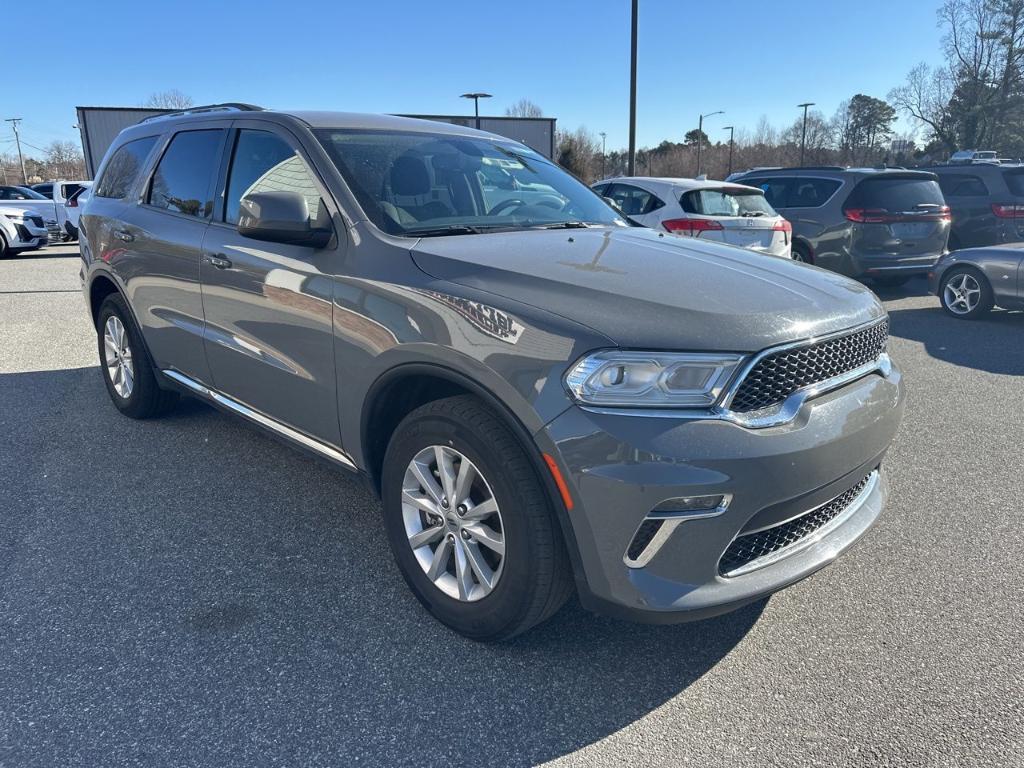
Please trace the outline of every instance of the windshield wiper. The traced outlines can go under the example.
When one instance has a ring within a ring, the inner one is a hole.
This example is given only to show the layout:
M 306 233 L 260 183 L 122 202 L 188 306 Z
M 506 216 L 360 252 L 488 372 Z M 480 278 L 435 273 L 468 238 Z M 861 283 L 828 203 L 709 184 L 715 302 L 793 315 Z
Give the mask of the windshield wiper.
M 405 230 L 402 234 L 411 236 L 428 237 L 473 234 L 481 234 L 483 230 L 474 226 L 459 224 L 455 224 L 445 226 L 432 228 L 412 229 Z
M 535 229 L 546 229 L 544 230 L 559 229 L 588 228 L 590 225 L 582 221 L 570 220 L 571 221 L 560 222 L 552 224 L 533 227 Z

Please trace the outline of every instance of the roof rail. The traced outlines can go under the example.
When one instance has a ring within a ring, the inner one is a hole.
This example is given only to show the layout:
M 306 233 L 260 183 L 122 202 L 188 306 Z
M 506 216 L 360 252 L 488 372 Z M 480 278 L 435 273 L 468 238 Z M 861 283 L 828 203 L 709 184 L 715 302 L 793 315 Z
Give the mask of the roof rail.
M 258 106 L 244 103 L 228 102 L 224 103 L 191 107 L 186 109 L 171 111 L 147 117 L 139 121 L 140 124 L 150 121 L 192 114 L 223 111 L 263 111 L 263 108 Z

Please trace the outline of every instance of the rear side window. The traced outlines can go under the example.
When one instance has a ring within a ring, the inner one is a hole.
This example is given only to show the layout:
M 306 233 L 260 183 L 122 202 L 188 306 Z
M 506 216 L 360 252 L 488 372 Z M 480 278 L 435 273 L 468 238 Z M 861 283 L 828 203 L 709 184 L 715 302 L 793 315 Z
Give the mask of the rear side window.
M 939 185 L 945 197 L 988 196 L 989 191 L 983 180 L 975 175 L 951 173 L 953 174 L 944 174 L 939 177 Z
M 199 218 L 209 218 L 213 209 L 212 191 L 214 175 L 216 174 L 223 129 L 182 131 L 175 135 L 157 166 L 151 182 L 147 202 L 155 207 Z
M 118 149 L 107 164 L 95 186 L 95 197 L 119 199 L 125 198 L 133 186 L 145 162 L 157 139 L 153 136 L 139 139 L 126 143 Z
M 320 192 L 304 161 L 289 144 L 275 134 L 264 131 L 243 129 L 239 132 L 234 151 L 227 189 L 225 220 L 233 224 L 238 223 L 241 198 L 250 193 L 266 191 L 288 191 L 300 193 L 306 199 L 311 220 L 316 222 L 320 216 L 321 206 Z
M 814 208 L 823 206 L 832 196 L 841 185 L 839 181 L 834 179 L 802 178 L 797 177 L 789 180 L 785 207 L 792 208 Z
M 1024 196 L 1024 169 L 1009 171 L 1004 171 L 1004 178 L 1010 193 L 1016 196 Z
M 715 189 L 692 190 L 681 195 L 680 203 L 684 211 L 695 214 L 713 216 L 754 216 L 763 215 L 772 216 L 777 215 L 763 194 L 747 190 L 723 188 Z
M 846 204 L 849 208 L 877 209 L 892 212 L 911 211 L 923 204 L 943 206 L 945 201 L 937 181 L 918 178 L 878 178 L 863 180 L 856 186 Z
M 631 185 L 615 183 L 605 194 L 612 199 L 623 213 L 627 215 L 642 215 L 658 209 L 664 206 L 664 202 L 650 192 Z
M 47 197 L 52 199 L 53 195 L 53 186 L 50 184 L 41 184 L 33 186 L 33 190 Z

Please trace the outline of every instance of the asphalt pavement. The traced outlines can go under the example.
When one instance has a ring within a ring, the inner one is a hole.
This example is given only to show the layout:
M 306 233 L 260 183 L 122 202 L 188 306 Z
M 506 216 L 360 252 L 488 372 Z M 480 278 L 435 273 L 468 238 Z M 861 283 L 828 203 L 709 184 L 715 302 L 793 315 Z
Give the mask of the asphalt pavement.
M 378 503 L 357 481 L 193 400 L 165 419 L 138 423 L 120 416 L 108 400 L 97 365 L 96 343 L 78 287 L 78 251 L 62 246 L 0 263 L 0 767 L 465 765 L 660 766 L 1020 766 L 1024 761 L 1024 524 L 1024 313 L 998 312 L 975 324 L 947 318 L 919 280 L 883 295 L 892 317 L 891 353 L 905 370 L 909 399 L 906 419 L 888 460 L 892 501 L 873 531 L 833 566 L 762 603 L 713 620 L 670 627 L 640 626 L 590 615 L 574 602 L 538 629 L 505 645 L 485 646 L 457 637 L 430 618 L 407 590 L 387 549 Z

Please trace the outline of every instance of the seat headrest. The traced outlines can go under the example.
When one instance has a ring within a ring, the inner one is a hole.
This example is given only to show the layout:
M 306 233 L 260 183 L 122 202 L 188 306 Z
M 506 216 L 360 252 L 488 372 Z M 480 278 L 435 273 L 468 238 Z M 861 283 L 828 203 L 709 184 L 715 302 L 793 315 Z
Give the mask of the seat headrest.
M 398 158 L 391 167 L 390 175 L 392 192 L 397 195 L 410 196 L 422 195 L 430 192 L 431 186 L 429 173 L 425 163 L 422 158 L 410 155 L 403 155 Z

